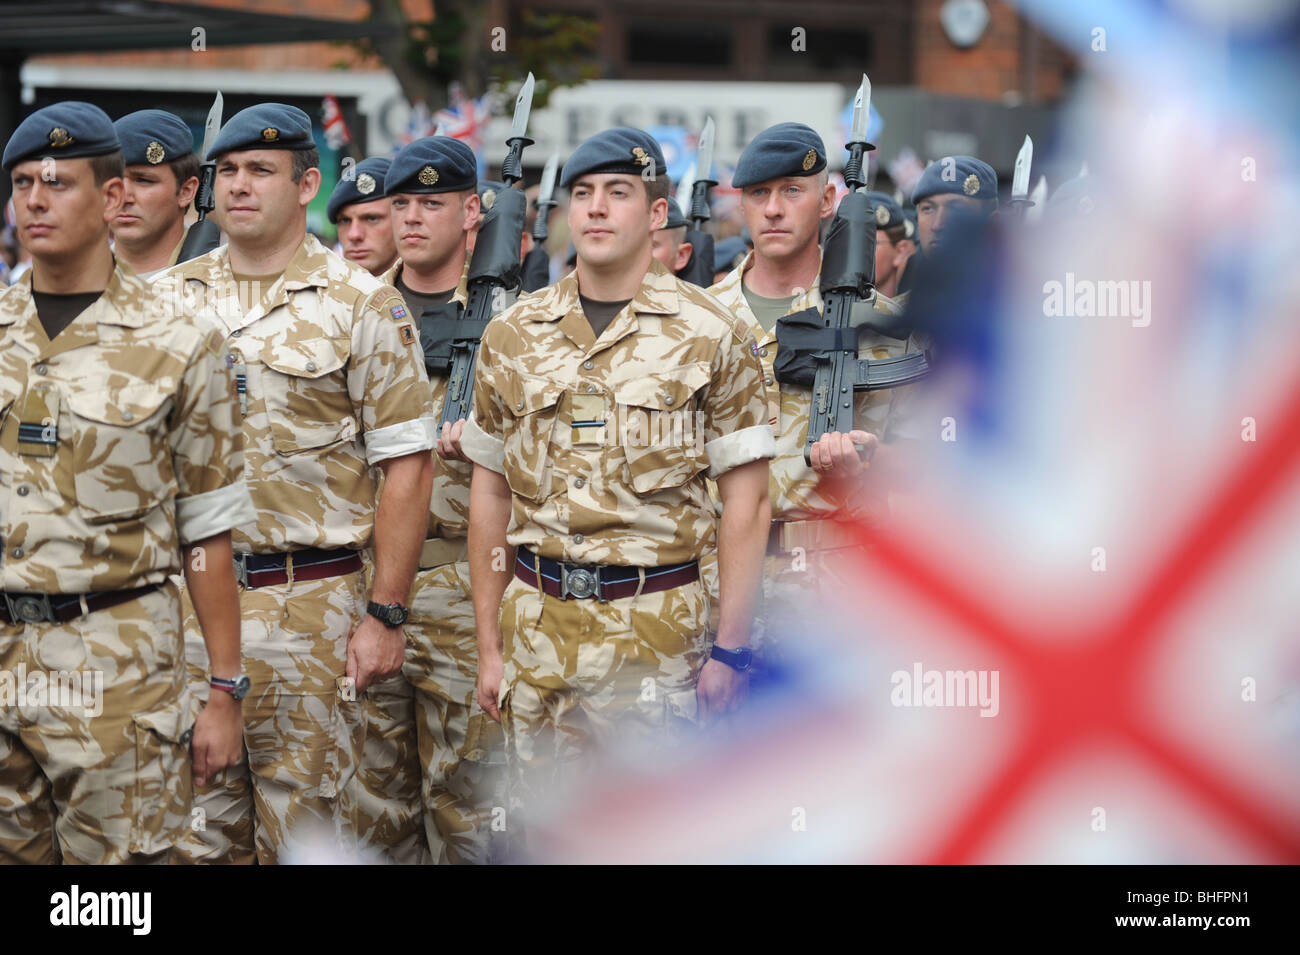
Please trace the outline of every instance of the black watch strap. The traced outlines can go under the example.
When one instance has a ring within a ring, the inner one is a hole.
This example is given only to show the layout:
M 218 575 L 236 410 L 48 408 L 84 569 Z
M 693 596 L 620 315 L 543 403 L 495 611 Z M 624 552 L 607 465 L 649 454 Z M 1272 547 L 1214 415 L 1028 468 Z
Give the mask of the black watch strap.
M 712 648 L 710 654 L 711 658 L 722 662 L 738 672 L 746 672 L 752 667 L 753 651 L 749 648 L 728 649 L 720 647 L 715 644 Z
M 366 606 L 367 613 L 376 618 L 390 628 L 394 628 L 404 625 L 409 616 L 409 609 L 399 603 L 394 603 L 385 605 L 370 601 Z

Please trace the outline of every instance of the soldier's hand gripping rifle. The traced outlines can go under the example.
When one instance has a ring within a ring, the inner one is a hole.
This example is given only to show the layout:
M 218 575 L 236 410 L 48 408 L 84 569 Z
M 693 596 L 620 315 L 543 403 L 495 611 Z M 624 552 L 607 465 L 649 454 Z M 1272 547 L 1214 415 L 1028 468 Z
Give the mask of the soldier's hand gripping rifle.
M 550 261 L 545 249 L 545 243 L 548 237 L 550 209 L 558 204 L 553 197 L 558 165 L 558 154 L 553 152 L 544 167 L 537 200 L 537 212 L 532 232 L 533 247 L 524 259 L 522 270 L 522 289 L 526 292 L 535 291 L 550 284 L 549 266 Z
M 220 230 L 216 222 L 208 216 L 215 207 L 214 184 L 216 162 L 208 155 L 222 124 L 223 95 L 218 91 L 205 123 L 198 189 L 194 200 L 199 219 L 189 228 L 177 257 L 178 263 L 185 262 L 210 252 L 220 244 Z
M 534 87 L 534 77 L 530 72 L 517 97 L 513 125 L 507 143 L 509 150 L 502 167 L 502 180 L 510 187 L 500 192 L 479 227 L 468 275 L 467 303 L 463 311 L 454 303 L 425 310 L 421 317 L 421 342 L 429 374 L 447 374 L 449 382 L 440 425 L 467 418 L 471 409 L 474 369 L 482 334 L 492 316 L 506 307 L 506 294 L 519 287 L 521 242 L 525 224 L 527 200 L 523 191 L 512 186 L 522 178 L 522 150 L 533 142 L 526 134 Z
M 870 201 L 866 195 L 866 153 L 873 147 L 865 141 L 871 86 L 865 74 L 855 100 L 848 161 L 843 174 L 850 191 L 841 202 L 826 237 L 819 284 L 824 306 L 820 315 L 814 308 L 782 317 L 777 324 L 778 353 L 774 371 L 780 382 L 812 387 L 812 406 L 804 455 L 809 464 L 811 447 L 827 432 L 847 434 L 854 429 L 854 392 L 896 387 L 916 381 L 928 374 L 928 361 L 922 352 L 879 360 L 858 359 L 859 335 L 867 329 L 904 341 L 911 333 L 903 318 L 874 310 L 874 261 L 876 222 Z
M 715 136 L 715 127 L 711 116 L 706 121 L 700 136 L 695 178 L 691 184 L 690 207 L 686 216 L 691 222 L 684 241 L 692 242 L 692 257 L 680 274 L 681 278 L 702 288 L 708 288 L 713 284 L 714 266 L 714 237 L 704 231 L 704 224 L 710 219 L 709 190 L 717 182 L 711 178 Z

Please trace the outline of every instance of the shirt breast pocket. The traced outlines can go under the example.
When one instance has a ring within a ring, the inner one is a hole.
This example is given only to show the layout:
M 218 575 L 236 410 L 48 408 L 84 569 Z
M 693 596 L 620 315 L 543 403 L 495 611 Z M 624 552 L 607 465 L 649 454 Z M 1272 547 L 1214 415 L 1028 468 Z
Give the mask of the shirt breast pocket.
M 666 371 L 643 375 L 614 385 L 613 390 L 619 413 L 618 431 L 632 488 L 638 495 L 680 486 L 708 467 L 701 421 L 699 393 L 710 382 L 710 365 L 701 362 L 683 365 Z
M 507 415 L 504 454 L 506 477 L 513 493 L 538 503 L 545 499 L 549 491 L 549 470 L 550 448 L 557 417 L 557 408 L 565 388 L 550 379 L 529 375 L 516 374 L 505 378 L 501 396 Z
M 273 446 L 277 453 L 286 455 L 333 446 L 355 437 L 358 430 L 347 386 L 345 366 L 350 354 L 350 339 L 321 337 L 284 345 L 267 345 L 261 356 L 264 399 Z
M 138 519 L 173 495 L 177 489 L 171 454 L 167 417 L 172 407 L 169 393 L 151 384 L 135 384 L 113 389 L 71 392 L 66 395 L 72 432 L 74 480 L 78 508 L 90 524 Z

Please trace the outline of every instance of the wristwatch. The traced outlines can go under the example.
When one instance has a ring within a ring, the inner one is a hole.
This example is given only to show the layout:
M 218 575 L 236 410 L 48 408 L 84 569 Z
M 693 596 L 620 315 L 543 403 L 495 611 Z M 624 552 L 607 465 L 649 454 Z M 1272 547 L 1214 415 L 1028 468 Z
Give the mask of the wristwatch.
M 409 616 L 409 609 L 399 603 L 383 605 L 372 601 L 367 604 L 367 613 L 376 618 L 390 628 L 395 628 L 404 625 Z
M 248 676 L 242 673 L 232 679 L 226 679 L 210 676 L 209 683 L 211 688 L 229 693 L 235 701 L 242 700 L 248 693 L 251 687 L 251 682 Z
M 752 667 L 753 652 L 750 648 L 744 647 L 736 649 L 725 649 L 715 644 L 712 648 L 710 654 L 711 658 L 720 661 L 738 672 L 746 672 Z

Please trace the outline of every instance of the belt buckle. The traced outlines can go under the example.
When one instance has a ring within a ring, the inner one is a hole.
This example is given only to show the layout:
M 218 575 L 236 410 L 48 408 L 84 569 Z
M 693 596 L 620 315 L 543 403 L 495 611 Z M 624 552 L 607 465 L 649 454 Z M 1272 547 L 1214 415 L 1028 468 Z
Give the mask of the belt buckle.
M 48 594 L 33 595 L 29 594 L 15 596 L 5 592 L 5 598 L 11 620 L 16 623 L 35 623 L 45 621 L 52 623 L 57 623 Z
M 587 598 L 595 596 L 604 603 L 600 593 L 600 584 L 598 572 L 584 567 L 577 567 L 570 570 L 567 564 L 561 563 L 561 599 L 566 599 L 570 596 L 578 598 Z
M 243 585 L 248 590 L 250 586 L 246 559 L 248 555 L 242 554 L 234 554 L 233 559 L 235 576 L 238 583 Z

